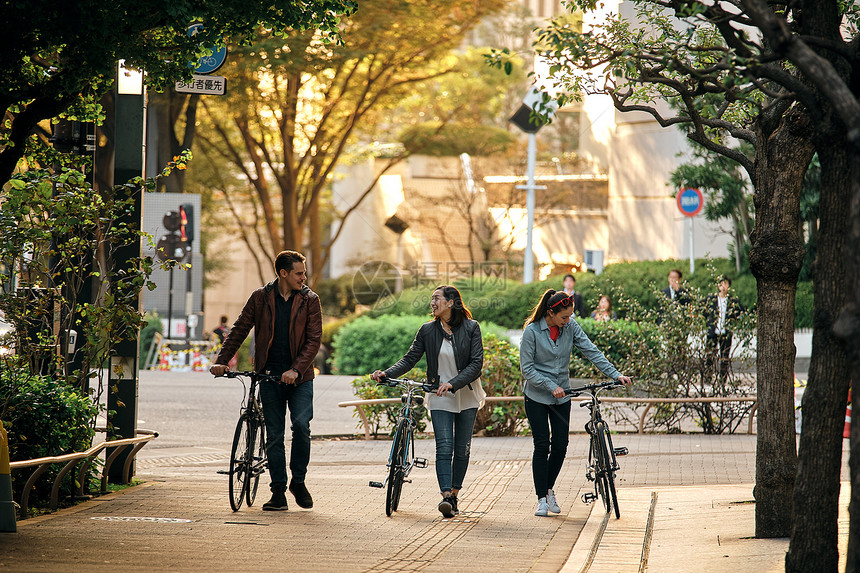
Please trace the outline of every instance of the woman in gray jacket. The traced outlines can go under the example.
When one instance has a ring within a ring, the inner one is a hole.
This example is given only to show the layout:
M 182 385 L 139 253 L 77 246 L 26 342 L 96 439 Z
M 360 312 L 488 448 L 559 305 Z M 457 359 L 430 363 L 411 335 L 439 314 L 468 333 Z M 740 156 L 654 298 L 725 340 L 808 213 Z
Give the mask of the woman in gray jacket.
M 569 389 L 569 366 L 572 349 L 574 345 L 607 377 L 630 385 L 631 379 L 620 374 L 591 341 L 576 322 L 570 320 L 573 309 L 573 300 L 565 292 L 548 289 L 526 321 L 520 348 L 520 362 L 524 380 L 523 389 L 526 414 L 530 424 L 534 442 L 533 465 L 533 477 L 538 503 L 535 516 L 546 516 L 548 512 L 561 513 L 553 488 L 564 461 L 567 449 L 571 403 L 564 390 Z
M 388 377 L 398 377 L 413 368 L 422 357 L 427 356 L 427 381 L 439 387 L 436 393 L 429 395 L 428 405 L 431 415 L 436 445 L 436 471 L 442 499 L 437 508 L 447 519 L 458 514 L 457 499 L 468 467 L 471 438 L 478 408 L 482 405 L 484 394 L 480 380 L 483 364 L 483 348 L 480 328 L 463 302 L 459 292 L 454 286 L 440 286 L 434 290 L 430 303 L 433 320 L 421 326 L 408 352 L 397 363 L 386 370 L 373 372 L 370 377 L 376 381 Z

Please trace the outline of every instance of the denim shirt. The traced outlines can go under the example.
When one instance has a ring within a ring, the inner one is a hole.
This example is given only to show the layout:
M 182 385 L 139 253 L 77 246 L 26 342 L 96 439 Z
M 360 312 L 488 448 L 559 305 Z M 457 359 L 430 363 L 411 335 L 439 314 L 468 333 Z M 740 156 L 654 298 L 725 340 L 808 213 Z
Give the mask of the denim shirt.
M 575 345 L 604 375 L 614 380 L 621 375 L 587 336 L 579 325 L 573 320 L 561 327 L 557 341 L 552 341 L 547 321 L 543 318 L 530 324 L 524 330 L 520 348 L 520 366 L 524 378 L 523 392 L 530 399 L 543 404 L 560 404 L 570 400 L 570 397 L 556 398 L 551 394 L 558 386 L 569 390 L 569 368 L 572 349 Z

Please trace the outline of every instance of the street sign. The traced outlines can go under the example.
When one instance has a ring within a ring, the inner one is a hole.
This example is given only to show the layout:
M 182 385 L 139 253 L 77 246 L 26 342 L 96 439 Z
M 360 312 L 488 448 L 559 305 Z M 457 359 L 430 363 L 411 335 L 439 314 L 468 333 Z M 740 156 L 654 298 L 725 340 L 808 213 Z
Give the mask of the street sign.
M 175 83 L 175 91 L 182 93 L 202 94 L 213 95 L 225 95 L 226 91 L 226 78 L 221 76 L 198 75 L 194 73 L 193 78 L 190 82 L 179 81 Z
M 207 46 L 208 49 L 213 51 L 211 55 L 201 57 L 196 64 L 194 70 L 198 74 L 209 74 L 220 68 L 225 62 L 227 54 L 227 50 L 226 46 L 221 47 L 215 46 Z M 197 23 L 188 27 L 187 35 L 193 37 L 199 31 L 203 29 L 203 24 Z M 193 63 L 188 65 L 194 65 Z
M 704 205 L 703 195 L 699 189 L 693 188 L 684 188 L 678 193 L 676 198 L 678 207 L 682 214 L 688 217 L 694 217 L 701 211 Z
M 534 134 L 551 119 L 557 108 L 557 102 L 551 98 L 544 104 L 544 93 L 536 87 L 532 87 L 528 94 L 524 97 L 523 102 L 514 114 L 509 120 L 524 132 L 530 134 Z M 533 118 L 532 113 L 545 114 L 546 117 L 537 116 Z

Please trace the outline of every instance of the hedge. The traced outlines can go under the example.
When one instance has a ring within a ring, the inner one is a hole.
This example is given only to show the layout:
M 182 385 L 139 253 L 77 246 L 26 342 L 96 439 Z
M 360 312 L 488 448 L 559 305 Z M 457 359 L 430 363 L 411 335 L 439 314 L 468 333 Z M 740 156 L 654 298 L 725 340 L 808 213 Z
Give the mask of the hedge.
M 334 369 L 337 374 L 358 375 L 369 374 L 375 370 L 388 368 L 400 359 L 408 350 L 419 328 L 430 319 L 426 316 L 412 315 L 397 315 L 374 319 L 369 316 L 362 316 L 343 326 L 334 336 L 333 342 L 334 352 Z M 504 328 L 492 323 L 481 323 L 482 337 L 493 336 L 507 340 Z M 426 361 L 423 357 L 415 367 L 423 370 L 426 369 Z
M 94 434 L 93 423 L 99 408 L 88 396 L 83 396 L 74 388 L 51 378 L 30 374 L 26 367 L 4 368 L 3 382 L 0 386 L 0 416 L 7 431 L 10 461 L 20 461 L 84 451 L 91 447 Z M 50 468 L 44 478 L 35 483 L 35 506 L 47 505 L 53 480 L 62 467 L 58 465 Z M 12 476 L 13 490 L 20 492 L 30 474 L 26 472 L 14 472 Z M 64 479 L 68 482 L 76 477 L 71 473 Z
M 735 275 L 733 262 L 728 259 L 697 259 L 695 272 L 692 276 L 687 272 L 689 263 L 685 260 L 643 261 L 607 265 L 601 274 L 577 273 L 576 289 L 583 295 L 586 309 L 589 313 L 596 307 L 600 296 L 605 293 L 612 297 L 615 310 L 620 318 L 625 318 L 631 308 L 623 302 L 624 298 L 635 301 L 637 305 L 645 309 L 656 310 L 660 303 L 660 292 L 667 284 L 668 271 L 677 268 L 684 273 L 684 280 L 690 288 L 699 289 L 704 293 L 716 292 L 716 278 L 725 274 L 731 278 L 734 293 L 748 309 L 756 306 L 756 279 L 750 274 Z M 473 312 L 475 319 L 482 323 L 490 321 L 509 329 L 522 329 L 524 321 L 547 288 L 561 289 L 563 275 L 555 275 L 545 280 L 523 285 L 515 281 L 501 280 L 469 289 L 469 283 L 459 286 L 465 302 Z M 374 316 L 382 316 L 392 314 L 427 314 L 432 285 L 409 288 L 394 297 L 379 300 L 370 313 Z M 799 282 L 797 289 L 795 312 L 795 328 L 812 328 L 813 293 L 811 282 Z

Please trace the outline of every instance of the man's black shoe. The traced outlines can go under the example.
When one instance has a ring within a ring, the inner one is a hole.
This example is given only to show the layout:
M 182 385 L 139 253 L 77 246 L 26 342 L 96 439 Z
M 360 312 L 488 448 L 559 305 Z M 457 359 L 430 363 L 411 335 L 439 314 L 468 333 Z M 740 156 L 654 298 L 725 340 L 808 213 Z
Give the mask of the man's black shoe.
M 270 501 L 264 503 L 262 507 L 263 511 L 283 511 L 288 509 L 287 501 L 284 492 L 273 492 Z
M 313 501 L 311 495 L 303 482 L 290 481 L 289 489 L 294 496 L 297 504 L 302 508 L 308 509 L 313 507 Z

